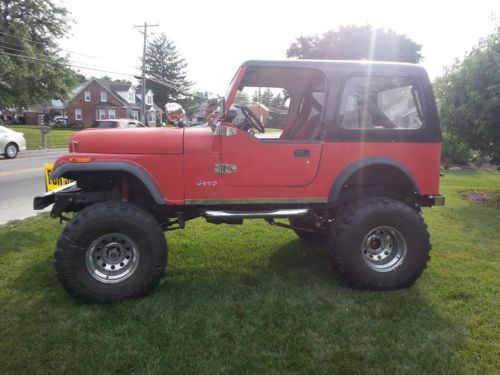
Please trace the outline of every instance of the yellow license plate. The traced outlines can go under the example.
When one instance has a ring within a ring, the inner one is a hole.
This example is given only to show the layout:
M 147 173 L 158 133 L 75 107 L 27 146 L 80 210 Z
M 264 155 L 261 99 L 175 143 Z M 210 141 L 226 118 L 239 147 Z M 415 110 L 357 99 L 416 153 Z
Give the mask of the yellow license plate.
M 64 178 L 51 179 L 49 177 L 52 172 L 53 168 L 53 164 L 44 164 L 45 183 L 46 191 L 50 191 L 70 183 L 72 182 L 71 180 Z

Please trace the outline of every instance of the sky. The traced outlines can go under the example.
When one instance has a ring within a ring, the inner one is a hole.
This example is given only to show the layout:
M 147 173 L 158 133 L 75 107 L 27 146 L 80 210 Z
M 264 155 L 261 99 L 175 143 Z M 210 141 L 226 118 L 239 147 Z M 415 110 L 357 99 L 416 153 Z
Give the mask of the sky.
M 458 58 L 462 58 L 480 39 L 493 31 L 496 17 L 500 18 L 500 0 L 455 1 L 441 0 L 400 1 L 385 0 L 371 1 L 365 0 L 327 1 L 315 0 L 289 1 L 273 0 L 234 1 L 214 0 L 205 1 L 183 0 L 179 1 L 129 0 L 59 0 L 58 4 L 67 8 L 75 22 L 65 39 L 60 42 L 61 48 L 75 52 L 69 55 L 75 65 L 85 66 L 112 71 L 107 73 L 80 69 L 84 75 L 104 76 L 134 80 L 130 75 L 139 74 L 140 58 L 142 54 L 143 37 L 134 26 L 146 23 L 161 25 L 149 29 L 152 37 L 163 33 L 174 42 L 178 50 L 188 63 L 188 79 L 195 82 L 194 89 L 223 94 L 237 69 L 244 61 L 252 59 L 285 59 L 288 46 L 300 35 L 318 35 L 343 25 L 371 25 L 390 28 L 400 34 L 404 34 L 421 45 L 424 58 L 422 64 L 432 78 L 441 75 L 444 67 L 449 66 Z

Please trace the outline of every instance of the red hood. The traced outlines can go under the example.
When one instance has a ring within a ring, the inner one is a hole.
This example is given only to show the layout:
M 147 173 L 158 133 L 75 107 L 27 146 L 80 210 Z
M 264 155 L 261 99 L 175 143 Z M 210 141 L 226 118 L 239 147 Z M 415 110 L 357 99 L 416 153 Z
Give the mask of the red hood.
M 183 129 L 155 128 L 136 128 L 134 129 L 89 129 L 75 133 L 71 139 L 70 150 L 81 153 L 129 154 L 183 154 Z

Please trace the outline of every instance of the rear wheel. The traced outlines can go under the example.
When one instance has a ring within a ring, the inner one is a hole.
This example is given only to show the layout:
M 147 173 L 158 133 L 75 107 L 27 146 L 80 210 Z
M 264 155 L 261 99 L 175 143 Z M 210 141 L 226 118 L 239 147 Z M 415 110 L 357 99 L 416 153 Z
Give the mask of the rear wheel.
M 384 290 L 407 287 L 413 284 L 425 268 L 429 259 L 430 243 L 427 228 L 421 216 L 416 210 L 397 200 L 381 197 L 374 197 L 361 200 L 350 204 L 336 218 L 329 235 L 328 245 L 336 269 L 342 280 L 352 286 L 365 289 Z
M 16 157 L 18 153 L 18 149 L 16 144 L 14 143 L 8 143 L 6 147 L 4 153 L 5 158 L 10 159 L 12 159 Z
M 88 207 L 81 211 L 68 223 L 59 239 L 54 259 L 56 273 L 62 285 L 72 296 L 84 302 L 110 303 L 147 294 L 159 283 L 167 262 L 167 248 L 164 234 L 155 218 L 146 211 L 131 203 L 117 202 L 101 202 Z

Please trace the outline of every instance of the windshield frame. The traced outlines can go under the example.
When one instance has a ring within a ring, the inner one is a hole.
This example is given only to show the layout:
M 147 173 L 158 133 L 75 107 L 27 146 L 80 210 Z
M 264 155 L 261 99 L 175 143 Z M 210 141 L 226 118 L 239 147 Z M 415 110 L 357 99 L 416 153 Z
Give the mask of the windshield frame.
M 238 70 L 233 78 L 226 93 L 222 115 L 224 117 L 226 116 L 226 112 L 232 105 L 235 98 L 244 76 L 246 71 L 246 68 L 243 64 Z

